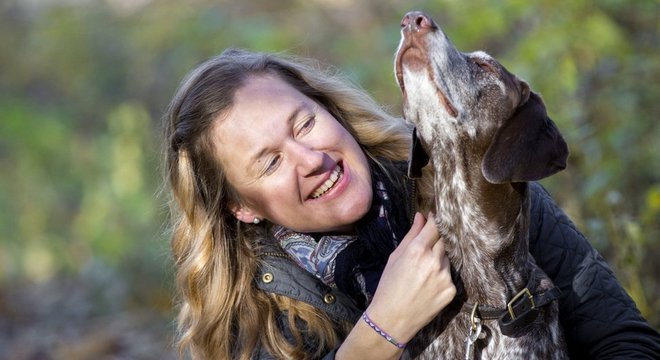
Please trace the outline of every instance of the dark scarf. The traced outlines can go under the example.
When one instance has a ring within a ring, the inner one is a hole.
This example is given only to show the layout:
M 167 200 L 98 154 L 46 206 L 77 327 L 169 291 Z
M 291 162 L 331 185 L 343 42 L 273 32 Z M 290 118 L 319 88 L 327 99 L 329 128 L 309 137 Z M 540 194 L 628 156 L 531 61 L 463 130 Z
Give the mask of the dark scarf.
M 288 252 L 298 264 L 330 286 L 336 287 L 353 298 L 362 307 L 366 307 L 371 300 L 378 284 L 381 275 L 389 256 L 409 230 L 411 214 L 408 214 L 408 182 L 404 181 L 405 173 L 393 163 L 382 162 L 387 169 L 389 176 L 376 164 L 372 162 L 371 167 L 373 195 L 372 206 L 368 212 L 356 225 L 356 235 L 326 235 L 298 233 L 279 226 L 273 227 L 273 233 L 283 249 Z

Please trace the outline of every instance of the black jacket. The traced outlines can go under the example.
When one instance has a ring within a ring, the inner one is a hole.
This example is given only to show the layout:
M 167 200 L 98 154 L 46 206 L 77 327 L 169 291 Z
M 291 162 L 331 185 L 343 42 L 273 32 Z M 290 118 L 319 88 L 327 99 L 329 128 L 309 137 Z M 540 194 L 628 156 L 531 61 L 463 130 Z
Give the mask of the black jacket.
M 649 326 L 604 260 L 579 231 L 566 215 L 555 203 L 546 190 L 536 183 L 530 183 L 531 203 L 531 216 L 529 240 L 530 250 L 537 263 L 550 277 L 561 291 L 559 302 L 560 318 L 571 359 L 660 359 L 660 336 L 657 331 Z M 257 286 L 264 291 L 280 294 L 308 303 L 323 310 L 334 320 L 346 320 L 356 323 L 362 313 L 347 296 L 327 286 L 300 267 L 275 247 L 264 254 L 264 264 L 260 270 Z M 255 358 L 266 359 L 273 358 L 262 348 L 255 354 Z M 282 314 L 280 323 L 286 333 L 288 325 L 286 314 Z M 330 349 L 323 359 L 334 359 L 335 349 Z

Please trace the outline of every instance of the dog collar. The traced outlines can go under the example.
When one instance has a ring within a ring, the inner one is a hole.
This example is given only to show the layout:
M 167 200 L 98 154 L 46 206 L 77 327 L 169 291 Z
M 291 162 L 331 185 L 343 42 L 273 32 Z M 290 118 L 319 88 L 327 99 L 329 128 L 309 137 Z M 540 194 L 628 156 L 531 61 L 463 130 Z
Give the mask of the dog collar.
M 461 309 L 461 311 L 483 320 L 497 320 L 502 334 L 506 336 L 510 336 L 514 337 L 536 320 L 539 314 L 539 309 L 558 299 L 561 293 L 560 289 L 554 286 L 546 291 L 532 294 L 528 288 L 533 288 L 536 282 L 531 276 L 527 286 L 515 295 L 507 304 L 505 309 L 480 304 L 464 303 Z

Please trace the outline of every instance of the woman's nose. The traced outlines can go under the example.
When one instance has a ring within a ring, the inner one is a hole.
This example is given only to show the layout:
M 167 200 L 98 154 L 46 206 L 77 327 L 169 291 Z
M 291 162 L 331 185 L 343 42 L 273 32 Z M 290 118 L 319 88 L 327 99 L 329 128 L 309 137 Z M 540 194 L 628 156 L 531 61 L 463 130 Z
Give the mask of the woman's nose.
M 322 169 L 325 155 L 325 153 L 321 151 L 313 149 L 311 146 L 298 142 L 294 142 L 291 146 L 290 151 L 292 152 L 292 156 L 296 159 L 296 165 L 301 175 L 304 176 L 312 175 Z

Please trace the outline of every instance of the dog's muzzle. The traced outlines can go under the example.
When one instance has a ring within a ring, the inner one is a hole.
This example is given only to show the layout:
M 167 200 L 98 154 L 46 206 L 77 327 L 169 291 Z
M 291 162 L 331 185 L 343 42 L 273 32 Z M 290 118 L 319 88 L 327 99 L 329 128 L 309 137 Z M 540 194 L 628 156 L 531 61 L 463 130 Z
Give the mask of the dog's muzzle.
M 426 47 L 424 44 L 424 37 L 429 33 L 437 31 L 439 28 L 431 18 L 422 12 L 414 11 L 406 14 L 401 21 L 401 41 L 396 55 L 395 68 L 396 77 L 401 90 L 405 92 L 403 80 L 403 58 L 405 55 L 407 66 L 413 68 L 420 68 L 426 66 Z

